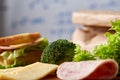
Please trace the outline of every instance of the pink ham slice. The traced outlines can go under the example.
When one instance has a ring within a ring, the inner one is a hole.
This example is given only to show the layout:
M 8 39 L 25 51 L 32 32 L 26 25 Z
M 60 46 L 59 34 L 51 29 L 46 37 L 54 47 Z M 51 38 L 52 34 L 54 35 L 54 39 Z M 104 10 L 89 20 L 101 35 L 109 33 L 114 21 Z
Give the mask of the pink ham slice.
M 91 79 L 95 80 L 102 79 L 102 80 L 105 79 L 103 80 L 109 79 L 113 79 L 115 76 L 116 78 L 116 76 L 118 72 L 118 66 L 117 62 L 111 59 L 107 59 L 105 60 L 91 60 L 87 61 L 75 62 L 65 62 L 60 65 L 57 70 L 57 77 L 63 80 L 81 80 L 85 79 L 90 80 L 88 79 L 92 80 Z

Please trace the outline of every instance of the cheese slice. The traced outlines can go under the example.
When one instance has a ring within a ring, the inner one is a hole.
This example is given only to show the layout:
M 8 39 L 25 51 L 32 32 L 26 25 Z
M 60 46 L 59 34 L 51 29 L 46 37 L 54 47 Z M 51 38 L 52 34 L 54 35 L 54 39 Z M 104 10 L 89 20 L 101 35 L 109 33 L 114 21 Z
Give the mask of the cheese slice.
M 17 67 L 13 68 L 3 69 L 0 69 L 0 80 L 15 80 L 9 77 L 4 76 L 4 74 L 8 73 L 15 70 L 23 68 L 24 67 Z
M 3 69 L 0 69 L 0 74 L 13 71 L 16 70 L 23 68 L 24 67 L 17 67 L 13 68 Z
M 49 74 L 52 74 L 50 73 L 55 72 L 56 68 L 57 70 L 58 65 L 50 64 L 43 63 L 38 62 L 31 64 L 21 68 L 19 68 L 15 70 L 9 71 L 5 73 L 3 72 L 4 73 L 0 72 L 0 80 L 6 79 L 15 80 L 36 80 L 41 79 Z

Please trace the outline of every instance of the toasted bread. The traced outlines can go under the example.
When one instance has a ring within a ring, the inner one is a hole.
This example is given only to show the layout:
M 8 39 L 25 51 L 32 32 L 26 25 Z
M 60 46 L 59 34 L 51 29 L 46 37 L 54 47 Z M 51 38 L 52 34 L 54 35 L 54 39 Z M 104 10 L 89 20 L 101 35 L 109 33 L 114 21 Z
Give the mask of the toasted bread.
M 36 40 L 41 37 L 40 33 L 36 32 L 32 33 L 26 33 L 14 35 L 5 37 L 1 37 L 0 40 L 0 46 L 6 46 L 20 44 L 25 43 L 32 42 Z
M 28 42 L 15 45 L 4 46 L 0 46 L 0 49 L 2 53 L 2 50 L 11 50 L 21 48 L 27 46 L 32 46 L 36 45 L 42 41 L 43 39 L 44 38 L 40 38 L 38 39 L 33 42 Z

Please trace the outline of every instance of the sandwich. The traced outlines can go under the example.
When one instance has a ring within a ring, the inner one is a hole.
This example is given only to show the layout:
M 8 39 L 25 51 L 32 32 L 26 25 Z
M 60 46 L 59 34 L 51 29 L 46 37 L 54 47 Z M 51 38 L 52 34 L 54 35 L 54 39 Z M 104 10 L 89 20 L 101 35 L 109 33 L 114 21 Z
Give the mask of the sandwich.
M 23 66 L 34 63 L 35 62 L 40 61 L 41 54 L 44 49 L 48 44 L 48 42 L 47 38 L 43 37 L 42 38 L 39 32 L 35 32 L 33 33 L 26 33 L 18 34 L 10 36 L 2 37 L 0 39 L 0 67 L 1 69 L 4 68 L 2 69 L 6 68 L 10 68 L 19 66 Z
M 120 20 L 120 12 L 110 11 L 105 11 L 93 10 L 89 10 L 87 11 L 73 12 L 72 16 L 72 20 L 73 24 L 77 24 L 78 25 L 79 23 L 80 27 L 77 27 L 73 33 L 72 37 L 72 41 L 77 44 L 80 44 L 83 50 L 84 49 L 90 51 L 92 51 L 96 45 L 98 45 L 103 44 L 107 42 L 107 37 L 105 35 L 106 32 L 114 33 L 115 32 L 114 30 L 110 30 L 110 29 L 112 25 L 111 26 L 111 21 L 113 21 Z

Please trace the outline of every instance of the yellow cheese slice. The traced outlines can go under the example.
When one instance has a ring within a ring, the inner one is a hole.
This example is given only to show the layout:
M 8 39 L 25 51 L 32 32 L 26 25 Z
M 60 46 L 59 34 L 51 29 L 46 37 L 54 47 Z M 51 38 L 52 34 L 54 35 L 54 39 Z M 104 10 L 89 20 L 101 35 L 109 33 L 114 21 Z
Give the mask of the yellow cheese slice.
M 16 70 L 23 68 L 24 67 L 17 67 L 13 68 L 3 69 L 0 69 L 0 74 L 13 71 Z
M 58 65 L 50 64 L 43 63 L 37 62 L 32 64 L 31 64 L 21 68 L 19 68 L 15 70 L 9 71 L 5 73 L 6 72 L 1 73 L 3 72 L 0 72 L 0 80 L 6 79 L 15 80 L 36 80 L 41 79 L 49 74 L 53 72 L 57 69 Z

